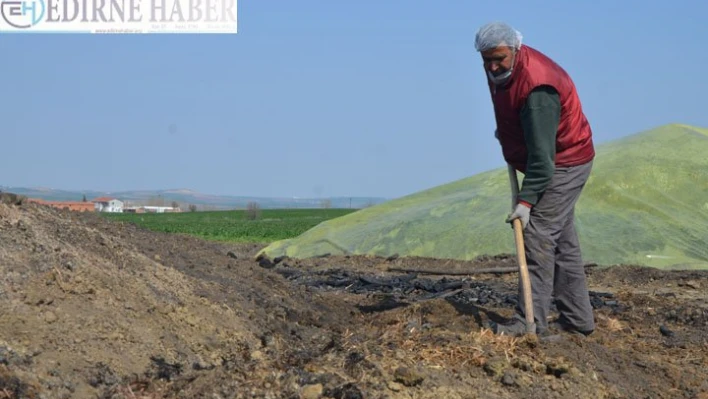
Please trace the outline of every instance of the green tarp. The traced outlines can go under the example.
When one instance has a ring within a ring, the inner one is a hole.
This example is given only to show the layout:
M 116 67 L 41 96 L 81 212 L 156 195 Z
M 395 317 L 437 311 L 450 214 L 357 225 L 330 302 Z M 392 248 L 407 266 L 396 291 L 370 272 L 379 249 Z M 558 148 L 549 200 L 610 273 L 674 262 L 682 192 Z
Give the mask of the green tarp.
M 708 268 L 708 130 L 682 125 L 672 124 L 598 146 L 593 172 L 576 209 L 576 222 L 585 261 L 603 265 L 618 264 L 637 264 L 665 268 Z M 295 258 L 303 258 L 325 254 L 355 254 L 419 256 L 468 260 L 480 256 L 514 252 L 513 230 L 503 221 L 510 210 L 510 191 L 507 171 L 504 167 L 390 201 L 323 223 L 295 238 L 273 243 L 261 252 L 270 257 L 286 255 Z

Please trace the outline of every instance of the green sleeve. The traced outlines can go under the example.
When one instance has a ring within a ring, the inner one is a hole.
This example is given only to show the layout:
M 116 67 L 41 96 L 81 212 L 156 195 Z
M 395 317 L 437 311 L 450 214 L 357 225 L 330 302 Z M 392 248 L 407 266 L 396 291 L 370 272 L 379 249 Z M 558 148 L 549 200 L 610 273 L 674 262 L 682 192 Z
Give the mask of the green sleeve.
M 528 154 L 526 171 L 518 198 L 533 205 L 537 203 L 540 196 L 545 190 L 553 175 L 555 168 L 556 138 L 560 117 L 560 99 L 556 90 L 549 86 L 541 86 L 534 89 L 527 98 L 526 104 L 522 109 L 520 115 Z

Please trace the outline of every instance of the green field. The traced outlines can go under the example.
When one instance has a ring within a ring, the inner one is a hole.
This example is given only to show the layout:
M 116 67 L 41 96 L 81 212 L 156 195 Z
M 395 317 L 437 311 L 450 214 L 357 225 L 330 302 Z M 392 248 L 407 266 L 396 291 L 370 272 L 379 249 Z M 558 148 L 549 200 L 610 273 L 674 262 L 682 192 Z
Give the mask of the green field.
M 102 214 L 109 219 L 133 223 L 151 230 L 163 232 L 188 234 L 211 240 L 239 242 L 249 242 L 266 243 L 295 237 L 324 221 L 352 213 L 357 209 L 266 209 L 260 211 L 259 218 L 250 220 L 246 210 L 171 213 L 156 213 L 136 214 L 132 213 L 114 214 Z

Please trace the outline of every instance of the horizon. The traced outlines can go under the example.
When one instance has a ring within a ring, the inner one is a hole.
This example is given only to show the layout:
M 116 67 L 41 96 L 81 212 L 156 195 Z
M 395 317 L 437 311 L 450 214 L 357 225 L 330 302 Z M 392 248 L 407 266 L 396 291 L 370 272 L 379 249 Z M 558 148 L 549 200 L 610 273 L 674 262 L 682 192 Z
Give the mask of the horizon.
M 403 195 L 399 197 L 391 197 L 372 195 L 353 195 L 315 196 L 288 196 L 280 195 L 264 196 L 245 194 L 216 194 L 207 192 L 203 192 L 188 188 L 155 188 L 112 190 L 99 190 L 91 188 L 87 189 L 68 189 L 60 187 L 32 186 L 9 186 L 0 184 L 0 188 L 57 191 L 80 194 L 91 193 L 95 193 L 100 195 L 107 194 L 116 194 L 137 193 L 141 192 L 148 193 L 166 193 L 188 195 L 202 195 L 214 197 L 251 198 L 274 199 L 293 199 L 314 200 L 340 198 L 372 199 L 393 200 L 408 195 L 415 194 L 416 192 Z M 690 125 L 679 122 L 670 122 L 643 130 L 625 135 L 602 143 L 596 144 L 596 148 L 600 148 L 606 145 L 610 145 L 614 142 L 619 140 L 651 131 L 670 126 L 704 129 L 708 129 L 708 126 L 702 126 Z M 482 174 L 505 167 L 498 166 L 493 168 L 481 171 L 474 174 Z M 440 183 L 439 186 L 454 182 L 454 181 Z M 462 176 L 459 180 L 473 176 Z
M 434 8 L 418 0 L 407 2 L 405 7 L 392 3 L 358 2 L 354 4 L 307 0 L 296 3 L 239 2 L 239 33 L 228 35 L 5 35 L 0 42 L 0 51 L 15 62 L 0 65 L 7 79 L 0 110 L 7 151 L 0 161 L 0 185 L 15 187 L 45 187 L 59 190 L 111 192 L 169 190 L 155 187 L 180 187 L 211 195 L 294 198 L 368 197 L 397 198 L 505 166 L 494 135 L 494 115 L 479 56 L 474 49 L 474 35 L 481 24 L 502 19 L 521 32 L 524 43 L 544 52 L 568 71 L 577 88 L 597 145 L 672 123 L 708 127 L 701 100 L 708 87 L 706 79 L 675 67 L 676 54 L 690 54 L 692 65 L 706 63 L 708 56 L 694 47 L 708 36 L 701 19 L 708 5 L 698 1 L 647 4 L 598 2 L 550 4 L 508 3 L 501 19 L 497 5 L 438 2 Z
M 91 189 L 70 189 L 35 186 L 12 186 L 0 185 L 0 190 L 5 188 L 14 189 L 45 191 L 61 192 L 81 194 L 92 193 L 103 195 L 115 194 L 144 193 L 156 194 L 163 193 L 187 195 L 202 195 L 210 197 L 254 198 L 279 199 L 303 199 L 307 200 L 320 199 L 328 199 L 337 198 L 342 199 L 346 198 L 367 199 L 371 198 L 391 200 L 395 198 L 389 198 L 381 196 L 359 195 L 344 195 L 316 197 L 313 196 L 305 197 L 294 196 L 294 197 L 280 195 L 274 196 L 260 196 L 244 194 L 216 194 L 186 189 L 143 189 L 135 190 L 131 189 L 121 190 L 110 190 L 106 191 Z
M 397 197 L 391 197 L 372 195 L 344 195 L 322 196 L 291 196 L 277 195 L 265 196 L 246 194 L 216 194 L 208 192 L 204 192 L 184 187 L 180 188 L 149 188 L 133 189 L 129 188 L 121 190 L 100 190 L 91 188 L 77 189 L 68 189 L 60 187 L 32 186 L 9 186 L 0 184 L 0 189 L 4 188 L 32 190 L 43 190 L 82 194 L 89 193 L 95 193 L 100 195 L 109 194 L 150 193 L 165 193 L 187 195 L 201 195 L 212 197 L 248 198 L 271 199 L 293 199 L 314 200 L 340 198 L 373 199 L 392 200 L 409 195 L 417 193 L 417 192 L 410 193 Z M 600 143 L 595 143 L 596 149 L 611 144 L 616 141 L 633 136 L 665 127 L 672 126 L 703 129 L 707 129 L 708 126 L 702 126 L 690 125 L 679 122 L 671 122 L 652 127 L 636 132 L 628 134 Z M 506 167 L 498 166 L 492 168 L 480 171 L 474 174 L 482 174 Z M 439 186 L 455 182 L 453 180 L 439 184 Z M 474 175 L 460 177 L 458 180 L 464 179 Z M 419 191 L 427 190 L 434 187 L 429 187 Z

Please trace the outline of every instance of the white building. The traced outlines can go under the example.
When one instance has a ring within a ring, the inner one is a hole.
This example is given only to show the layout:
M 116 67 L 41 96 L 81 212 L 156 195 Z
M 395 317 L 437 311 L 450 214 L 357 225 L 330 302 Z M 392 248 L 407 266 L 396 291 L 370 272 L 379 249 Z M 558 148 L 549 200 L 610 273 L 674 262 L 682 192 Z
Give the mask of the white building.
M 122 213 L 123 211 L 124 203 L 117 199 L 109 197 L 101 197 L 93 200 L 94 205 L 96 212 L 101 212 Z
M 128 206 L 123 208 L 123 213 L 170 213 L 181 212 L 181 209 L 179 207 L 155 206 Z
M 165 213 L 180 212 L 179 208 L 170 207 L 164 206 L 141 206 L 142 210 L 147 213 Z

